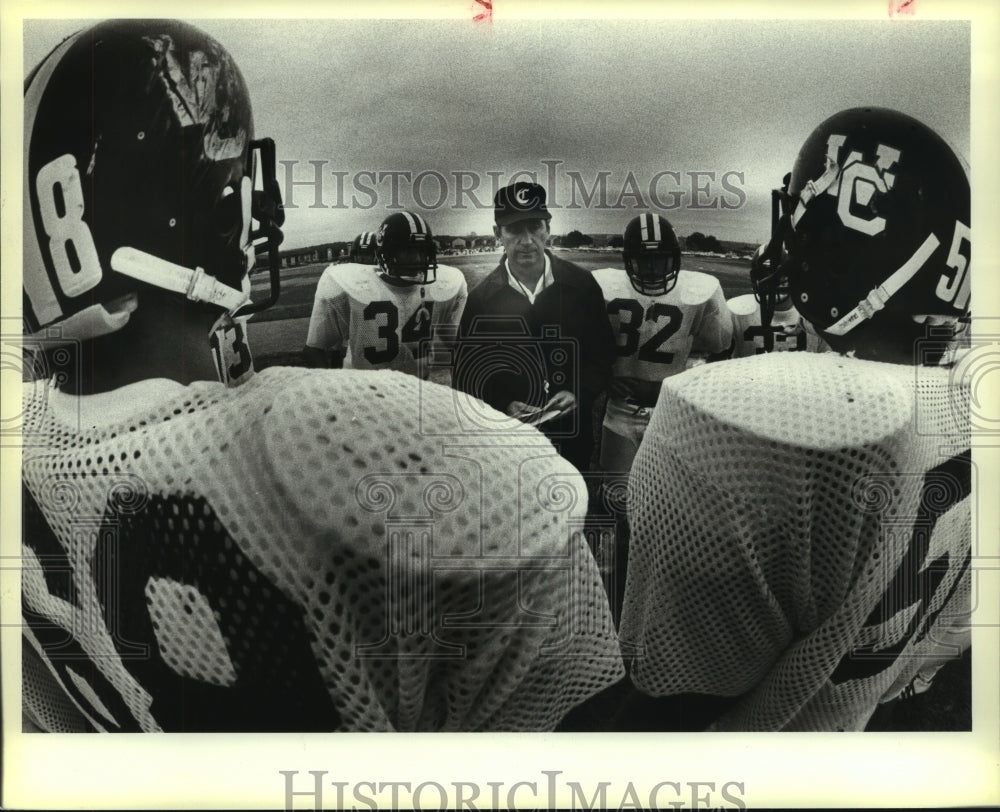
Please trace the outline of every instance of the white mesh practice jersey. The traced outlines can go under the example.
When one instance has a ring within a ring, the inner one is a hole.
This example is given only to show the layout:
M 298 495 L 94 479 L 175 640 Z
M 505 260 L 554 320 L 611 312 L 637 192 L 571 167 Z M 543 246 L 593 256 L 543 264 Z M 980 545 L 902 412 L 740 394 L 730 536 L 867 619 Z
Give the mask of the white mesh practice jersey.
M 725 300 L 719 281 L 711 275 L 693 271 L 681 270 L 674 288 L 664 295 L 650 296 L 637 292 L 623 269 L 606 268 L 595 271 L 593 275 L 601 287 L 617 343 L 617 356 L 613 366 L 613 375 L 655 382 L 683 370 L 690 353 L 718 354 L 729 346 L 731 339 L 731 321 L 725 306 Z
M 26 386 L 24 417 L 23 599 L 26 641 L 24 702 L 32 718 L 48 729 L 132 731 L 391 730 L 551 730 L 573 706 L 621 678 L 623 668 L 604 589 L 580 528 L 588 504 L 583 479 L 540 432 L 478 404 L 480 423 L 492 432 L 471 433 L 455 409 L 463 402 L 453 390 L 394 372 L 333 371 L 278 367 L 260 372 L 235 389 L 207 382 L 185 386 L 161 379 L 145 381 L 102 395 L 74 398 L 41 383 Z
M 454 338 L 467 298 L 467 285 L 462 272 L 452 266 L 438 265 L 435 282 L 425 285 L 394 285 L 384 280 L 377 267 L 350 263 L 328 266 L 317 285 L 306 341 L 308 346 L 324 350 L 348 351 L 345 366 L 360 369 L 393 369 L 426 378 L 429 374 L 425 358 L 431 349 L 431 340 Z
M 771 351 L 804 351 L 817 352 L 828 351 L 829 347 L 801 317 L 794 307 L 774 311 L 768 336 L 762 326 L 760 305 L 753 293 L 730 298 L 725 302 L 733 320 L 734 345 L 732 357 L 736 358 L 762 354 Z
M 621 631 L 622 645 L 643 647 L 632 672 L 636 686 L 655 697 L 691 692 L 741 698 L 715 725 L 726 730 L 862 730 L 881 698 L 916 672 L 925 656 L 939 655 L 936 630 L 968 617 L 972 478 L 967 384 L 952 378 L 952 369 L 871 363 L 829 353 L 775 353 L 697 368 L 666 381 L 630 474 L 631 543 Z

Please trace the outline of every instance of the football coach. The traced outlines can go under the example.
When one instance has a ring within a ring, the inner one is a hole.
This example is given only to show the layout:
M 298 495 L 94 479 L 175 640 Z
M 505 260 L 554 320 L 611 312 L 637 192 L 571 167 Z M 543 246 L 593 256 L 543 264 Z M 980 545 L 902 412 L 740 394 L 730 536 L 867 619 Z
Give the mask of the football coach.
M 609 384 L 616 346 L 600 287 L 589 272 L 552 254 L 547 247 L 551 235 L 545 188 L 535 183 L 518 182 L 498 190 L 494 198 L 495 223 L 493 232 L 505 251 L 498 266 L 470 292 L 460 326 L 453 385 L 509 415 L 537 425 L 552 440 L 563 456 L 583 472 L 589 469 L 593 446 L 592 411 L 595 399 Z

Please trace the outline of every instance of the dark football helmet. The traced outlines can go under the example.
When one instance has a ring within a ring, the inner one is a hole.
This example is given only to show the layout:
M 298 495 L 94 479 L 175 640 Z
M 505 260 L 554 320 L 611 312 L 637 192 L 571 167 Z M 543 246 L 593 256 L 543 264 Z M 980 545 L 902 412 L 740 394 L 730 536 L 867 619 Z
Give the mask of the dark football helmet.
M 404 211 L 391 214 L 383 221 L 376 233 L 376 258 L 382 271 L 398 283 L 417 285 L 434 283 L 436 276 L 436 248 L 430 228 L 422 217 L 413 213 Z
M 794 305 L 833 348 L 841 352 L 881 346 L 912 354 L 913 342 L 925 335 L 925 320 L 956 322 L 970 311 L 970 188 L 964 167 L 949 145 L 927 126 L 900 112 L 877 108 L 856 108 L 840 112 L 820 124 L 807 139 L 799 153 L 776 216 L 769 253 L 772 258 L 787 250 L 787 259 L 777 269 L 787 278 Z
M 143 304 L 141 292 L 149 286 L 174 292 L 214 312 L 244 315 L 269 305 L 278 297 L 278 248 L 284 214 L 275 173 L 274 142 L 254 139 L 251 104 L 243 78 L 228 52 L 216 41 L 194 27 L 176 21 L 118 20 L 101 23 L 65 39 L 29 74 L 24 86 L 24 242 L 23 292 L 26 333 L 48 328 L 46 338 L 89 339 L 121 329 Z M 272 291 L 266 301 L 250 303 L 249 275 L 258 247 L 267 253 Z M 254 189 L 258 155 L 262 172 L 259 189 Z
M 375 248 L 375 233 L 370 231 L 364 231 L 356 236 L 353 241 L 349 253 L 349 258 L 351 262 L 368 265 L 372 265 L 376 264 Z
M 680 266 L 681 253 L 678 240 L 669 222 L 661 216 L 647 212 L 631 220 L 626 226 L 623 237 L 623 260 L 625 269 L 632 285 L 637 292 L 652 296 L 661 295 L 670 291 L 676 283 Z

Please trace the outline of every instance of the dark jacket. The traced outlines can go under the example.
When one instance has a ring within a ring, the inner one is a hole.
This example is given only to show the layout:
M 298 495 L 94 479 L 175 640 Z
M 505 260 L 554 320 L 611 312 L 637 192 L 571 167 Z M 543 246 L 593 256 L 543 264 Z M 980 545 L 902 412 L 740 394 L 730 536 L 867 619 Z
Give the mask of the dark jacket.
M 560 449 L 561 453 L 579 469 L 587 471 L 593 446 L 592 412 L 594 400 L 609 384 L 616 345 L 600 287 L 590 273 L 549 253 L 554 282 L 537 296 L 533 305 L 509 285 L 504 261 L 471 291 L 461 321 L 453 380 L 455 387 L 471 394 L 503 412 L 514 399 L 539 407 L 559 390 L 568 390 L 576 396 L 578 407 L 572 415 L 539 426 Z

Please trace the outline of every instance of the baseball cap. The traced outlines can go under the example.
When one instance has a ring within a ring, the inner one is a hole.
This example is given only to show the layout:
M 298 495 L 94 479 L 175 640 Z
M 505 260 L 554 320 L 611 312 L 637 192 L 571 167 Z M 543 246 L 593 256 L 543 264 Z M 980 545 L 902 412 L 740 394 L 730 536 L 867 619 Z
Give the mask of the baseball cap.
M 528 219 L 543 219 L 548 220 L 552 218 L 546 207 L 546 191 L 540 184 L 520 181 L 506 187 L 499 189 L 494 197 L 495 221 L 497 225 L 501 226 Z

